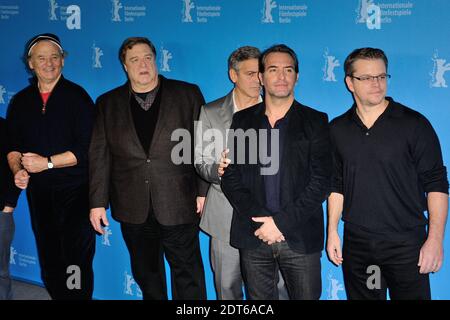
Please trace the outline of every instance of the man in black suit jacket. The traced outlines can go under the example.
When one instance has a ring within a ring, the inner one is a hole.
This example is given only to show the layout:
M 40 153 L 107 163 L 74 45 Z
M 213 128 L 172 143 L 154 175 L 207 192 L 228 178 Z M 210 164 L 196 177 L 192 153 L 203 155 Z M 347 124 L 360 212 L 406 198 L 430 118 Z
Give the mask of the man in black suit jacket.
M 256 132 L 257 141 L 244 140 L 244 148 L 238 145 L 239 135 L 236 131 L 229 136 L 230 158 L 232 162 L 225 171 L 222 180 L 222 188 L 234 208 L 231 232 L 231 244 L 240 249 L 241 262 L 249 299 L 277 299 L 276 291 L 275 270 L 279 267 L 284 278 L 291 299 L 319 299 L 321 294 L 321 279 L 320 262 L 324 232 L 322 202 L 326 199 L 329 187 L 331 172 L 331 156 L 327 115 L 300 104 L 294 98 L 294 87 L 298 77 L 298 61 L 294 51 L 284 45 L 276 45 L 266 50 L 260 57 L 260 79 L 265 91 L 265 98 L 264 102 L 235 114 L 231 128 L 235 130 L 240 129 L 247 133 Z M 259 156 L 267 154 L 268 158 L 252 161 L 252 147 Z M 267 159 L 271 159 L 269 166 Z M 254 146 L 258 146 L 257 152 Z
M 7 134 L 6 122 L 4 118 L 0 117 L 0 211 L 0 293 L 0 300 L 7 300 L 12 299 L 11 281 L 9 269 L 10 259 L 10 247 L 13 239 L 15 228 L 13 216 L 13 212 L 16 205 L 20 190 L 14 184 L 14 180 L 7 161 L 7 143 L 6 132 Z
M 108 225 L 106 210 L 110 202 L 113 217 L 120 222 L 123 236 L 130 254 L 133 277 L 141 288 L 144 299 L 167 299 L 165 272 L 163 256 L 167 257 L 172 273 L 172 291 L 174 299 L 206 299 L 204 273 L 199 244 L 198 227 L 199 218 L 197 214 L 201 212 L 208 185 L 196 175 L 191 157 L 193 150 L 183 150 L 180 155 L 172 151 L 177 144 L 172 137 L 175 130 L 181 130 L 193 137 L 194 122 L 198 116 L 200 107 L 205 103 L 202 94 L 196 85 L 168 79 L 157 74 L 155 46 L 146 38 L 134 37 L 125 40 L 120 50 L 120 58 L 128 77 L 127 83 L 100 96 L 97 101 L 98 112 L 89 153 L 91 222 L 96 231 L 103 234 L 102 223 Z M 180 164 L 176 156 L 190 160 Z

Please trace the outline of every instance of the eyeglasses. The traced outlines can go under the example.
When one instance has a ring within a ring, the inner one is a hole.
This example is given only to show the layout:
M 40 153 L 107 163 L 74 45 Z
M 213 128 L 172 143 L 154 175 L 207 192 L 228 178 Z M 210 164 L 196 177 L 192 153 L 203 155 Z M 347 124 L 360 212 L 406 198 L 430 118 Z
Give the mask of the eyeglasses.
M 356 79 L 364 83 L 367 83 L 372 82 L 376 80 L 382 82 L 386 81 L 387 79 L 391 78 L 391 75 L 387 74 L 380 74 L 382 75 L 375 76 L 363 75 L 365 76 L 358 77 L 350 75 L 348 76 L 354 79 Z

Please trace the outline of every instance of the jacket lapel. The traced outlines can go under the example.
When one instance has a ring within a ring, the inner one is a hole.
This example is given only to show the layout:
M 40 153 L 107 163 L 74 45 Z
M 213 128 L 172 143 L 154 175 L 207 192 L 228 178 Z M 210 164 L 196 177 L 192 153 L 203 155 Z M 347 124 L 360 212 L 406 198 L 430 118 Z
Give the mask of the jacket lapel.
M 233 93 L 233 89 L 225 98 L 225 99 L 221 107 L 219 113 L 221 121 L 222 119 L 223 125 L 225 130 L 229 128 L 230 128 L 231 125 L 234 112 Z
M 258 161 L 256 166 L 252 166 L 256 172 L 255 171 L 256 184 L 259 189 L 259 191 L 256 196 L 261 195 L 260 203 L 264 206 L 266 202 L 265 191 L 264 178 L 261 174 L 261 170 L 262 168 L 260 163 L 259 154 L 260 137 L 259 134 L 261 129 L 265 129 L 263 123 L 263 118 L 265 115 L 265 104 L 261 102 L 255 110 L 255 115 L 252 119 L 252 123 L 251 128 L 257 129 L 257 157 Z
M 130 85 L 128 81 L 126 84 L 122 86 L 121 91 L 118 98 L 117 105 L 120 106 L 127 106 L 122 110 L 123 114 L 126 124 L 129 129 L 130 138 L 132 141 L 136 150 L 141 153 L 146 154 L 139 139 L 135 126 L 132 115 L 130 101 L 131 98 Z
M 292 190 L 292 176 L 291 171 L 294 166 L 291 162 L 291 159 L 294 159 L 293 152 L 295 152 L 297 147 L 295 142 L 300 139 L 303 134 L 304 126 L 303 122 L 304 120 L 301 114 L 301 106 L 298 102 L 294 100 L 294 102 L 291 108 L 292 108 L 289 119 L 288 126 L 285 138 L 283 151 L 282 160 L 280 164 L 281 184 L 280 202 L 282 206 L 291 200 L 288 192 L 284 192 L 284 190 Z
M 160 103 L 157 122 L 150 146 L 148 152 L 149 155 L 152 149 L 153 149 L 155 144 L 158 140 L 162 130 L 166 124 L 168 117 L 169 113 L 171 112 L 172 96 L 167 93 L 171 90 L 166 90 L 165 86 L 166 86 L 167 82 L 165 76 L 159 75 L 160 86 L 159 90 L 161 91 L 157 94 L 160 94 Z

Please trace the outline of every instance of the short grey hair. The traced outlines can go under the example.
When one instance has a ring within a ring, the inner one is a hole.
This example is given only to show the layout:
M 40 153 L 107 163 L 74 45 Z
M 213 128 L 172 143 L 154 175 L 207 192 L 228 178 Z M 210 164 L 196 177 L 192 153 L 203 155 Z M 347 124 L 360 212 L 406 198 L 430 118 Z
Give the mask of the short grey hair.
M 261 54 L 259 49 L 255 47 L 251 46 L 244 46 L 239 48 L 232 52 L 228 59 L 228 68 L 229 70 L 233 69 L 237 72 L 239 67 L 238 65 L 242 62 L 251 59 L 259 59 L 260 54 Z

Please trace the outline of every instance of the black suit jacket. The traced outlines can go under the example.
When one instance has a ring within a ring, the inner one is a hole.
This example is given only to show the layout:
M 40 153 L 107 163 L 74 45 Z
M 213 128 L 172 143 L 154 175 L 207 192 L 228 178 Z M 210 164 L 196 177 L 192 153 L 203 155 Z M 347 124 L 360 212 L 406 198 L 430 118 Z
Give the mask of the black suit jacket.
M 265 187 L 260 164 L 229 164 L 222 179 L 222 188 L 234 208 L 231 232 L 231 244 L 238 248 L 256 248 L 263 242 L 253 234 L 261 224 L 252 221 L 250 217 L 272 216 L 277 226 L 284 236 L 290 247 L 302 253 L 307 254 L 322 251 L 324 239 L 324 228 L 322 202 L 328 197 L 332 167 L 328 121 L 326 114 L 302 105 L 295 100 L 289 112 L 289 117 L 287 131 L 284 141 L 284 151 L 280 165 L 281 185 L 281 212 L 271 212 L 265 205 Z M 246 109 L 235 114 L 230 129 L 259 129 L 262 125 L 262 120 L 265 114 L 265 107 L 264 102 L 253 107 Z M 246 139 L 245 150 L 248 155 L 249 140 Z
M 0 210 L 3 210 L 4 206 L 7 205 L 12 207 L 16 206 L 17 202 L 21 189 L 17 188 L 14 183 L 14 179 L 7 162 L 7 135 L 6 120 L 0 117 Z
M 171 159 L 172 149 L 180 141 L 171 141 L 171 135 L 177 129 L 185 129 L 193 140 L 194 121 L 198 118 L 200 106 L 204 104 L 204 99 L 198 86 L 184 82 L 167 79 L 160 75 L 161 105 L 154 134 L 149 150 L 143 149 L 135 129 L 130 107 L 130 91 L 128 83 L 102 95 L 97 100 L 97 116 L 89 152 L 90 208 L 111 206 L 112 215 L 117 221 L 137 224 L 145 222 L 151 205 L 158 222 L 164 225 L 174 225 L 198 222 L 196 211 L 196 195 L 206 195 L 208 184 L 196 175 L 192 160 L 193 149 L 192 142 L 187 141 L 190 148 L 189 163 L 176 165 Z

